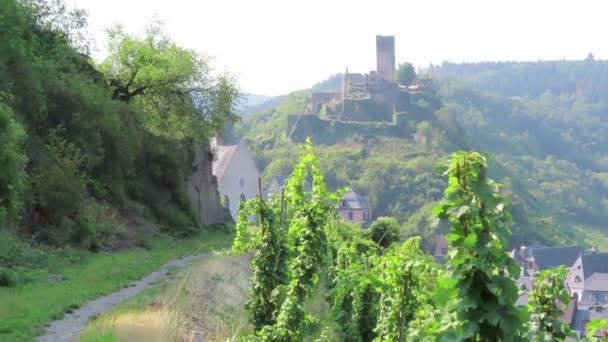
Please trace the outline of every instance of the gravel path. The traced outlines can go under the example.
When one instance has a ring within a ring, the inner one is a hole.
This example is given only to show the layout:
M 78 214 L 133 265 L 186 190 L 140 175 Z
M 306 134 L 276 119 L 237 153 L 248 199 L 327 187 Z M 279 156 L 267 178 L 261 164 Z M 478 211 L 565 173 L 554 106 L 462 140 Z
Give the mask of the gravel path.
M 92 317 L 105 312 L 115 305 L 135 296 L 142 291 L 152 286 L 158 281 L 167 278 L 169 270 L 174 267 L 184 267 L 195 261 L 211 254 L 209 253 L 205 253 L 197 255 L 190 256 L 168 262 L 158 270 L 131 284 L 132 285 L 84 304 L 78 309 L 69 314 L 66 314 L 62 319 L 52 322 L 45 329 L 42 335 L 36 339 L 40 342 L 70 342 L 77 338 Z

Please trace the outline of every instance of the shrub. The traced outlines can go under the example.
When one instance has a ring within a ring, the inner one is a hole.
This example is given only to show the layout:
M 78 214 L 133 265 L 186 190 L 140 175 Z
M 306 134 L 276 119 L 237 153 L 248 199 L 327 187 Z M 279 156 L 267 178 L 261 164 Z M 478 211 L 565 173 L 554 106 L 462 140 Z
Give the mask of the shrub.
M 389 217 L 380 217 L 375 221 L 373 222 L 369 229 L 369 237 L 377 244 L 381 247 L 385 248 L 394 242 L 398 241 L 399 239 L 400 226 L 395 218 Z

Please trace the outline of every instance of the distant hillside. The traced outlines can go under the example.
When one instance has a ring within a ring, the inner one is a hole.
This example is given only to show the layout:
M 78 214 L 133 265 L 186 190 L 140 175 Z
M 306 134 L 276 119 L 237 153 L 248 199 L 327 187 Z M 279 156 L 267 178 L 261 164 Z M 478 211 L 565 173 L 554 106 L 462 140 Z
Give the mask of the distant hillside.
M 365 196 L 371 205 L 375 216 L 393 215 L 405 223 L 406 231 L 416 231 L 428 235 L 425 219 L 432 202 L 439 199 L 446 180 L 437 175 L 426 176 L 438 159 L 456 149 L 472 148 L 493 154 L 491 175 L 505 184 L 504 192 L 511 201 L 514 218 L 514 243 L 542 242 L 546 243 L 575 242 L 589 245 L 607 241 L 604 222 L 608 221 L 608 111 L 604 99 L 608 90 L 608 63 L 589 59 L 582 61 L 511 63 L 445 64 L 428 68 L 444 105 L 426 119 L 409 122 L 412 133 L 401 136 L 364 133 L 369 128 L 346 129 L 336 123 L 332 139 L 316 139 L 325 144 L 317 145 L 331 187 L 350 186 Z M 297 147 L 289 138 L 287 119 L 289 115 L 303 113 L 312 90 L 291 93 L 274 107 L 261 110 L 243 122 L 239 130 L 251 144 L 256 158 L 266 177 L 289 173 Z M 317 89 L 335 90 L 341 76 L 336 75 L 317 85 Z
M 237 111 L 242 114 L 247 115 L 255 112 L 257 107 L 264 103 L 273 98 L 274 97 L 264 95 L 250 94 L 243 94 L 238 104 Z

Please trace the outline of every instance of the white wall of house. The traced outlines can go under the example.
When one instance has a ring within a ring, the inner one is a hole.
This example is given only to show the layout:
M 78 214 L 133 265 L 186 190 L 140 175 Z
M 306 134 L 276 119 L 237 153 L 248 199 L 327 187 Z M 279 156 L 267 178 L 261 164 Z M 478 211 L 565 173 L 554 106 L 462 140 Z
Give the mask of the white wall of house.
M 567 286 L 569 290 L 571 296 L 574 296 L 576 293 L 579 303 L 582 298 L 585 282 L 584 275 L 584 271 L 582 265 L 582 259 L 583 258 L 579 257 L 571 268 L 566 278 Z
M 371 221 L 371 211 L 367 209 L 353 209 L 341 208 L 337 210 L 340 219 L 347 222 L 354 223 L 362 223 L 366 222 Z
M 239 204 L 242 196 L 246 201 L 258 195 L 257 179 L 260 175 L 253 159 L 253 157 L 247 146 L 242 142 L 238 144 L 237 149 L 223 175 L 218 181 L 218 189 L 221 199 L 225 204 L 227 197 L 229 210 L 234 220 L 236 221 L 238 212 Z

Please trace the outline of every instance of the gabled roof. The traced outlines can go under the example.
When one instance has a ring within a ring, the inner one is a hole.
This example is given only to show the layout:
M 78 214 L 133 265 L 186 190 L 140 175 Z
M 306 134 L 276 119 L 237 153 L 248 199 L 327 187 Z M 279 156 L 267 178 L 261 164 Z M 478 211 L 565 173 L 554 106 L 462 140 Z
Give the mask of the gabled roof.
M 584 273 L 584 278 L 585 280 L 590 277 L 595 273 L 608 273 L 608 253 L 595 253 L 582 256 L 582 266 Z
M 230 145 L 228 146 L 215 146 L 215 153 L 216 157 L 213 163 L 213 173 L 219 181 L 222 178 L 235 154 L 237 150 L 239 145 Z
M 369 209 L 368 205 L 364 198 L 356 193 L 352 190 L 348 191 L 341 200 L 338 206 L 341 209 Z
M 608 292 L 608 273 L 593 273 L 591 276 L 585 279 L 585 285 L 584 287 L 585 291 L 599 291 Z
M 584 249 L 580 246 L 558 246 L 554 247 L 542 247 L 532 248 L 531 252 L 538 269 L 541 270 L 556 268 L 561 265 L 571 267 L 582 253 Z

